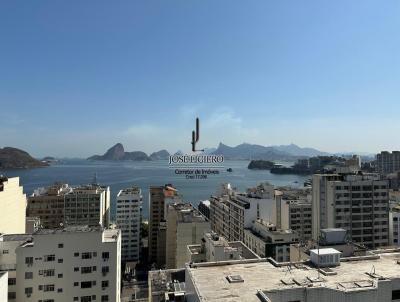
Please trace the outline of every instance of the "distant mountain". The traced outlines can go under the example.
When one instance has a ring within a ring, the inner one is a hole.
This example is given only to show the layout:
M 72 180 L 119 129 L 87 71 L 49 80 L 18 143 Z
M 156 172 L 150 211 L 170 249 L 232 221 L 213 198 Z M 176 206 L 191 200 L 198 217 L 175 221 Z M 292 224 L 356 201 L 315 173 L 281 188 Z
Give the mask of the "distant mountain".
M 330 155 L 329 153 L 320 151 L 316 149 L 312 148 L 306 148 L 308 147 L 303 148 L 298 146 L 294 144 L 293 144 L 288 145 L 272 146 L 276 150 L 285 152 L 294 156 L 303 156 L 307 157 L 322 156 L 326 156 Z
M 204 148 L 204 149 L 203 153 L 206 154 L 210 154 L 214 153 L 217 149 L 218 148 Z
M 329 153 L 322 152 L 315 149 L 309 148 L 302 148 L 298 146 L 293 144 L 289 145 L 275 146 L 265 146 L 253 144 L 244 143 L 239 145 L 235 147 L 231 147 L 220 143 L 216 151 L 213 152 L 213 154 L 219 154 L 224 155 L 226 159 L 242 159 L 249 160 L 253 159 L 274 161 L 275 160 L 285 160 L 292 161 L 304 157 L 309 157 L 321 155 L 326 155 Z
M 295 160 L 294 156 L 291 155 L 285 152 L 279 151 L 271 147 L 267 147 L 263 146 L 244 143 L 239 145 L 235 147 L 231 147 L 220 143 L 216 151 L 212 153 L 222 155 L 227 159 L 247 160 L 251 159 L 276 160 Z
M 10 147 L 5 147 L 0 150 L 0 169 L 16 169 L 25 168 L 23 169 L 31 168 L 44 167 L 49 165 L 44 162 L 38 160 L 30 156 L 29 153 L 19 149 Z
M 168 151 L 164 149 L 156 152 L 154 152 L 150 155 L 150 159 L 153 160 L 164 160 L 168 159 L 170 155 Z
M 147 154 L 141 151 L 125 152 L 123 145 L 120 143 L 118 143 L 109 149 L 107 151 L 104 155 L 95 155 L 88 158 L 88 160 L 113 160 L 111 161 L 128 160 L 139 161 L 150 160 L 150 159 L 147 155 Z

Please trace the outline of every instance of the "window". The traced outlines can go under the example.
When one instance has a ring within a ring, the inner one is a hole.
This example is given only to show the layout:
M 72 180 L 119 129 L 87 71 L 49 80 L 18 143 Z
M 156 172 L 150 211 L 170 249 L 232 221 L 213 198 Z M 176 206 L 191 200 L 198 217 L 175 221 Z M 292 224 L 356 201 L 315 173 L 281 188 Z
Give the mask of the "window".
M 101 301 L 104 302 L 105 302 L 109 301 L 108 296 L 109 295 L 102 295 L 101 297 Z
M 33 263 L 33 257 L 26 257 L 25 260 L 25 264 L 30 265 L 34 264 Z
M 8 285 L 10 286 L 11 285 L 15 285 L 16 283 L 16 278 L 8 278 Z
M 80 258 L 85 259 L 91 259 L 92 258 L 92 254 L 89 252 L 84 252 L 86 253 L 82 253 L 82 257 Z
M 25 272 L 25 279 L 32 279 L 33 277 L 33 272 Z
M 107 280 L 103 281 L 102 282 L 102 288 L 107 288 L 109 285 L 109 281 Z
M 57 291 L 59 293 L 63 292 L 63 289 L 62 288 L 58 288 Z
M 79 257 L 79 253 L 77 252 L 75 252 L 74 255 L 74 257 Z
M 400 290 L 393 290 L 392 293 L 392 300 L 399 300 L 400 298 Z
M 63 274 L 61 273 L 62 274 L 58 274 L 58 278 L 63 278 Z
M 43 288 L 44 292 L 47 292 L 54 291 L 54 284 L 50 284 L 48 285 L 44 285 Z
M 106 275 L 109 271 L 109 267 L 108 266 L 104 266 L 103 268 L 102 266 L 102 271 L 103 275 Z
M 74 286 L 79 286 L 79 282 L 74 282 Z
M 33 288 L 32 287 L 29 287 L 25 288 L 25 294 L 27 295 L 31 295 L 33 291 Z
M 16 292 L 8 292 L 8 300 L 12 300 L 16 299 Z
M 43 276 L 46 277 L 50 277 L 55 275 L 55 273 L 54 269 L 50 269 L 46 270 L 41 271 L 43 272 Z M 40 275 L 40 270 L 39 273 Z
M 81 267 L 81 274 L 87 274 L 92 272 L 92 267 Z
M 81 298 L 81 302 L 91 302 L 92 300 L 92 296 L 82 296 Z
M 73 300 L 74 301 L 78 301 L 80 299 L 78 297 L 74 297 Z
M 2 253 L 4 254 L 8 254 L 9 252 L 9 250 L 3 250 Z
M 74 272 L 75 272 L 79 271 L 79 267 L 74 267 Z
M 105 259 L 109 259 L 109 252 L 103 252 L 102 254 L 102 258 Z
M 90 281 L 84 281 L 82 282 L 81 283 L 81 288 L 91 288 L 92 286 L 92 282 Z
M 50 262 L 55 261 L 55 256 L 54 254 L 52 255 L 45 255 L 44 258 L 44 260 L 42 261 L 46 262 Z
M 59 243 L 58 246 L 58 248 L 63 248 L 64 247 L 63 243 Z
M 44 300 L 42 301 L 44 302 L 54 302 L 54 299 L 46 299 Z
M 63 263 L 63 259 L 58 259 L 58 263 Z

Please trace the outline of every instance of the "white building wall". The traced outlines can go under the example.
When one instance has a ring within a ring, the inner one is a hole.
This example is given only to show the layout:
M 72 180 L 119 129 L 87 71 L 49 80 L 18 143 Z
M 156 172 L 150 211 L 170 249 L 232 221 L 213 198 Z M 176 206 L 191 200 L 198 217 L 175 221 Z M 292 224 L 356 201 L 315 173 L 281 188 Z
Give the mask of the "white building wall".
M 8 296 L 8 273 L 6 272 L 0 272 L 0 302 L 7 302 Z
M 10 234 L 25 233 L 26 204 L 26 196 L 23 192 L 23 187 L 19 185 L 19 177 L 14 177 L 4 181 L 0 181 L 0 233 Z
M 60 302 L 75 301 L 93 301 L 100 302 L 105 301 L 120 302 L 121 258 L 120 254 L 121 244 L 121 238 L 119 230 L 99 230 L 87 232 L 58 232 L 50 234 L 42 234 L 34 235 L 33 244 L 25 244 L 17 249 L 17 302 L 44 301 L 48 300 Z

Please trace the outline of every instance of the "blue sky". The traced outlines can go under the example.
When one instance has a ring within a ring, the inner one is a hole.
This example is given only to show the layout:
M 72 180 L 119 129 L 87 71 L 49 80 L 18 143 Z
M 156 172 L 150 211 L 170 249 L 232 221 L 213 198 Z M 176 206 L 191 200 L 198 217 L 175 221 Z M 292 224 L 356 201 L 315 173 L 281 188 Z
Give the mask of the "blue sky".
M 320 0 L 310 1 L 207 1 L 151 1 L 9 1 L 0 2 L 0 146 L 13 146 L 25 149 L 34 155 L 83 156 L 100 153 L 116 142 L 122 142 L 128 150 L 142 150 L 149 152 L 165 148 L 171 151 L 190 149 L 190 135 L 196 115 L 200 117 L 202 130 L 201 145 L 212 147 L 221 142 L 232 145 L 246 142 L 267 145 L 294 143 L 333 152 L 354 151 L 375 152 L 382 149 L 399 149 L 397 135 L 400 131 L 399 113 L 400 109 L 400 4 L 399 0 L 377 1 Z

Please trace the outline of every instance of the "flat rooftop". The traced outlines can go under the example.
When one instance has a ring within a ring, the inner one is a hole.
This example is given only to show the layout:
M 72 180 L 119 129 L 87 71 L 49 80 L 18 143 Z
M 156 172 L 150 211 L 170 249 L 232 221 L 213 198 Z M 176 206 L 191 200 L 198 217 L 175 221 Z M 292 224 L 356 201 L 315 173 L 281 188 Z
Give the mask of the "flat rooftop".
M 306 264 L 276 267 L 268 261 L 259 260 L 261 262 L 245 261 L 231 262 L 225 265 L 199 264 L 192 267 L 188 267 L 188 271 L 202 301 L 236 301 L 257 302 L 261 301 L 257 295 L 258 290 L 264 292 L 268 297 L 268 291 L 274 291 L 282 289 L 320 287 L 328 288 L 341 291 L 349 291 L 371 289 L 376 288 L 378 278 L 384 278 L 389 279 L 400 278 L 400 265 L 396 263 L 400 258 L 400 253 L 387 253 L 379 255 L 379 259 L 375 259 L 341 262 L 340 266 L 329 268 L 334 274 L 326 276 L 320 273 L 320 278 L 317 283 L 318 272 L 316 268 Z M 239 277 L 244 281 L 230 283 L 227 278 L 229 276 Z

